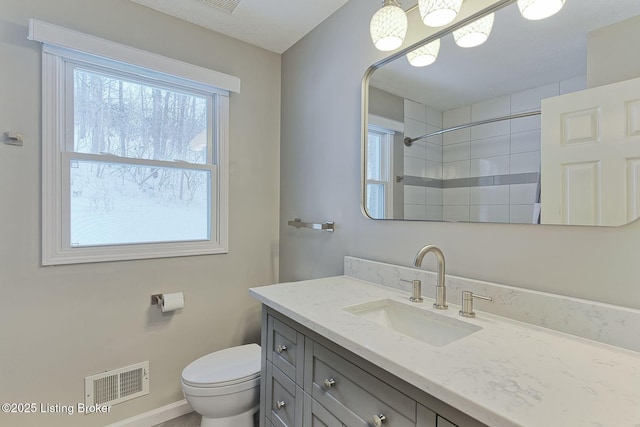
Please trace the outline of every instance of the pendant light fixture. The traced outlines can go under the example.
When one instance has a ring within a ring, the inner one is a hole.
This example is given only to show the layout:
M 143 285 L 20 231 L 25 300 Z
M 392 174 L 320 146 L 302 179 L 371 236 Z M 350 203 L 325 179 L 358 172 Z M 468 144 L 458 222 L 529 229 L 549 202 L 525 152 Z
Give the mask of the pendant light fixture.
M 407 58 L 410 64 L 415 67 L 423 67 L 432 64 L 437 58 L 439 52 L 440 46 L 440 38 L 433 41 L 412 51 L 407 54 Z
M 419 8 L 421 17 L 425 25 L 431 27 L 441 27 L 453 21 L 460 10 L 463 0 L 419 0 Z
M 401 46 L 407 33 L 408 25 L 407 13 L 419 8 L 420 15 L 425 25 L 431 27 L 440 27 L 451 23 L 456 17 L 460 10 L 464 0 L 419 0 L 417 4 L 404 11 L 398 0 L 382 0 L 382 7 L 373 16 L 370 23 L 370 35 L 375 46 L 378 50 L 385 51 L 395 50 Z M 492 30 L 495 17 L 495 13 L 491 13 L 453 32 L 453 36 L 457 45 L 464 48 L 479 46 L 487 40 Z M 518 7 L 523 17 L 530 20 L 540 20 L 553 15 L 562 9 L 567 0 L 517 0 Z M 411 65 L 421 67 L 429 65 L 436 60 L 441 42 L 437 40 L 426 45 L 415 49 L 407 54 L 407 58 Z
M 408 20 L 405 12 L 397 0 L 383 0 L 383 6 L 373 16 L 370 23 L 370 32 L 373 43 L 378 50 L 385 51 L 393 50 L 401 46 L 404 40 L 408 26 Z
M 553 15 L 562 9 L 566 0 L 518 0 L 517 4 L 523 17 L 530 20 L 537 20 L 544 19 Z
M 488 38 L 494 22 L 494 13 L 491 13 L 453 32 L 453 36 L 455 41 L 458 46 L 466 48 L 475 47 L 484 43 Z

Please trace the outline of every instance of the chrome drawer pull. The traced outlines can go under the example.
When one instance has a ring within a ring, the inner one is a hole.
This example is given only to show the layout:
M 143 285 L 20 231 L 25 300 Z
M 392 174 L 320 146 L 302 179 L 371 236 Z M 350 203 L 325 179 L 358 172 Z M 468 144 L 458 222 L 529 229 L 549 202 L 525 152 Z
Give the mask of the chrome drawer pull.
M 282 344 L 283 345 L 278 345 L 276 349 L 276 351 L 279 355 L 280 354 L 284 352 L 288 350 L 287 349 L 286 345 Z
M 374 426 L 377 427 L 381 427 L 382 425 L 382 424 L 386 423 L 387 419 L 385 415 L 381 413 L 382 414 L 375 415 L 374 418 Z
M 335 380 L 332 378 L 328 379 L 325 379 L 323 383 L 325 388 L 328 390 L 329 389 L 336 384 Z
M 284 401 L 277 401 L 276 404 L 277 409 L 279 410 L 286 406 L 286 402 Z

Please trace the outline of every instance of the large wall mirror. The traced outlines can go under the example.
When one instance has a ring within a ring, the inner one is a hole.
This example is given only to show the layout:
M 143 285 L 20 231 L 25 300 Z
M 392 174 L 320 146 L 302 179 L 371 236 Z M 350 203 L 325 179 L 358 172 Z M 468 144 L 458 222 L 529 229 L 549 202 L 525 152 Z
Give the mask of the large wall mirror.
M 437 59 L 429 66 L 415 67 L 408 62 L 405 50 L 371 67 L 363 79 L 363 207 L 369 218 L 439 221 L 623 226 L 640 216 L 640 54 L 640 0 L 567 0 L 560 12 L 544 20 L 525 20 L 514 0 L 494 11 L 491 33 L 485 43 L 468 49 L 457 45 L 452 34 L 440 32 Z M 433 47 L 435 35 L 422 42 Z

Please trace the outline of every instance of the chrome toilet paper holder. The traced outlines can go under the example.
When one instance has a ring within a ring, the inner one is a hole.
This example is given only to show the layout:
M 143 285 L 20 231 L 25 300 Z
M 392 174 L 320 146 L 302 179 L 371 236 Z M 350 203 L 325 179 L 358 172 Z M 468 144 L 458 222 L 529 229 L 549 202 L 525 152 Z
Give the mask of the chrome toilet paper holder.
M 177 310 L 181 310 L 184 306 L 184 294 L 181 292 L 175 292 L 173 293 L 169 293 L 155 294 L 151 295 L 151 305 L 157 305 L 163 313 L 173 312 Z

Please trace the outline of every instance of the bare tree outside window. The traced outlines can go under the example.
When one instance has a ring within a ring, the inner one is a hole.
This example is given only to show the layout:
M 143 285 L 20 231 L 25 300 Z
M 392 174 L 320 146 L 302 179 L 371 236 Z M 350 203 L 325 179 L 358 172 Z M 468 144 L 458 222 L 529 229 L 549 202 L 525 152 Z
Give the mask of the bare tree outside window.
M 210 239 L 209 215 L 211 174 L 207 170 L 188 168 L 186 164 L 207 165 L 209 98 L 175 89 L 158 87 L 145 83 L 75 67 L 74 74 L 74 127 L 73 152 L 105 156 L 103 160 L 74 159 L 70 164 L 71 204 L 71 246 L 121 244 Z

